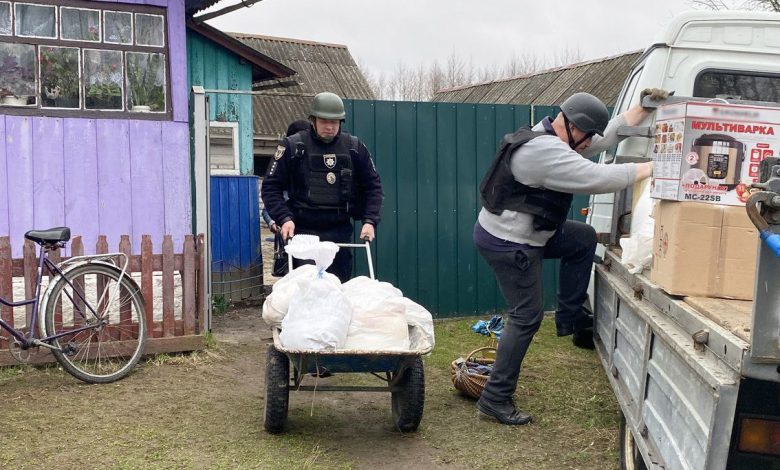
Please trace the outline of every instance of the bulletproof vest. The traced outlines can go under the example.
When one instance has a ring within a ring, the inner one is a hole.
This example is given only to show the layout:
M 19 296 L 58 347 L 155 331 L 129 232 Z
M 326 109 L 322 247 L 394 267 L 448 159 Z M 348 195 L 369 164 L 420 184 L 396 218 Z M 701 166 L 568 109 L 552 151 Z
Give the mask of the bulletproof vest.
M 510 157 L 516 149 L 537 137 L 548 134 L 533 131 L 528 127 L 523 127 L 510 134 L 505 135 L 501 142 L 497 153 L 480 185 L 480 189 L 482 205 L 490 212 L 497 215 L 501 214 L 503 210 L 532 214 L 534 218 L 534 228 L 538 230 L 555 230 L 566 220 L 574 195 L 542 188 L 536 188 L 525 185 L 515 180 L 510 167 Z
M 339 138 L 329 144 L 313 138 L 309 131 L 304 131 L 288 137 L 292 157 L 295 167 L 295 174 L 290 201 L 293 207 L 307 209 L 335 209 L 349 211 L 353 190 L 353 170 L 352 151 L 357 151 L 357 138 L 345 133 L 340 134 Z

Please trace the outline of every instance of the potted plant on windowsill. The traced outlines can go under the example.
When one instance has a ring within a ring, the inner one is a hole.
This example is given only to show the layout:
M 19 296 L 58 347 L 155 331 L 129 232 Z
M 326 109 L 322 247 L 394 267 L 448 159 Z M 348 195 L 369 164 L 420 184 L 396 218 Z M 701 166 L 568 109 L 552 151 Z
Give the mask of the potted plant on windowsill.
M 0 104 L 14 106 L 26 106 L 30 102 L 30 98 L 35 95 L 34 85 L 35 81 L 33 72 L 29 67 L 25 67 L 19 64 L 17 57 L 11 54 L 3 53 L 0 57 Z
M 89 109 L 121 109 L 121 103 L 122 91 L 119 84 L 112 82 L 90 84 L 85 86 L 86 106 Z
M 155 112 L 164 111 L 165 107 L 164 100 L 164 86 L 157 83 L 158 68 L 161 66 L 160 59 L 155 54 L 150 59 L 144 62 L 140 61 L 132 64 L 128 64 L 128 81 L 129 89 L 128 106 L 132 112 Z

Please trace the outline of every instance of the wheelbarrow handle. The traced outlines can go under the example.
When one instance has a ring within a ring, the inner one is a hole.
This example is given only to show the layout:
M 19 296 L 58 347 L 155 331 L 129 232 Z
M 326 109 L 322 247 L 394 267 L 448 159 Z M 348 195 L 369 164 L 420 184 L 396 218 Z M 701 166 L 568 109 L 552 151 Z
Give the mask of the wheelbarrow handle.
M 337 243 L 335 244 L 341 248 L 364 248 L 366 251 L 367 261 L 369 272 L 369 276 L 371 280 L 375 279 L 374 269 L 370 244 L 371 243 L 368 239 L 364 239 L 364 243 Z M 292 271 L 293 263 L 293 258 L 291 254 L 287 253 L 290 271 Z

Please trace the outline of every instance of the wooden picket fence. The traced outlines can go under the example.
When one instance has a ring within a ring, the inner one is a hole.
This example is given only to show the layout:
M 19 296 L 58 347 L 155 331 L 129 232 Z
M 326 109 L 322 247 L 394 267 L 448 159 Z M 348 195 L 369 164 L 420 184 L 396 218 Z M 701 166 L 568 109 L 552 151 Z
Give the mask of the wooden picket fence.
M 202 234 L 197 236 L 186 235 L 181 253 L 175 253 L 171 235 L 164 235 L 161 254 L 154 254 L 151 236 L 143 234 L 140 255 L 132 255 L 132 247 L 129 235 L 121 235 L 117 251 L 128 255 L 128 274 L 140 273 L 140 287 L 144 298 L 147 321 L 147 342 L 145 348 L 145 354 L 191 351 L 204 348 L 203 340 L 205 293 L 200 289 L 203 270 L 204 238 Z M 38 246 L 29 240 L 25 240 L 22 259 L 13 259 L 11 255 L 11 245 L 9 237 L 0 237 L 0 297 L 18 302 L 23 299 L 13 297 L 13 278 L 24 278 L 25 299 L 34 297 L 38 258 Z M 18 364 L 9 352 L 8 333 L 0 328 L 0 366 Z M 32 306 L 27 305 L 25 324 L 15 324 L 13 309 L 0 304 L 0 318 L 19 329 L 31 323 Z M 154 283 L 155 273 L 161 273 L 162 281 L 161 298 L 161 312 L 154 312 Z M 34 363 L 52 362 L 55 358 L 46 350 L 42 348 L 32 355 L 29 362 Z M 76 236 L 70 242 L 71 256 L 79 256 L 85 253 L 81 236 Z M 100 235 L 97 240 L 95 253 L 100 254 L 110 253 L 106 235 Z M 177 313 L 175 293 L 175 272 L 181 274 L 181 307 Z M 50 260 L 56 263 L 67 259 L 58 250 L 49 254 Z

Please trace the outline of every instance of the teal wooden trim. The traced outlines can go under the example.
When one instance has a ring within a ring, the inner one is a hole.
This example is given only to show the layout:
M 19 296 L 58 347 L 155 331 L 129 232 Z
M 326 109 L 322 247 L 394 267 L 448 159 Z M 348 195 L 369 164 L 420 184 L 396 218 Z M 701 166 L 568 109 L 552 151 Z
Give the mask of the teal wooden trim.
M 253 106 L 252 97 L 248 95 L 237 96 L 238 104 L 238 112 L 240 155 L 240 169 L 242 175 L 252 175 L 254 170 L 254 141 L 253 119 L 245 119 L 246 116 L 253 116 Z M 242 75 L 242 80 L 241 89 L 251 89 L 251 71 Z
M 194 32 L 187 30 L 188 74 L 188 88 L 198 84 L 206 88 L 250 91 L 252 84 L 252 69 L 250 64 L 243 63 L 238 56 Z M 239 154 L 239 167 L 242 175 L 251 174 L 253 170 L 253 120 L 251 96 L 220 94 L 209 94 L 210 120 L 238 122 Z

